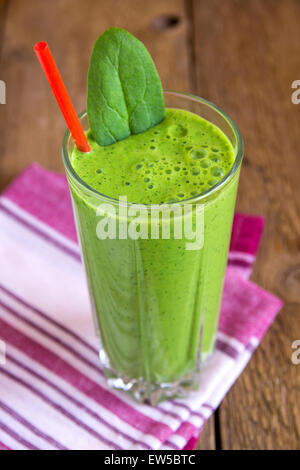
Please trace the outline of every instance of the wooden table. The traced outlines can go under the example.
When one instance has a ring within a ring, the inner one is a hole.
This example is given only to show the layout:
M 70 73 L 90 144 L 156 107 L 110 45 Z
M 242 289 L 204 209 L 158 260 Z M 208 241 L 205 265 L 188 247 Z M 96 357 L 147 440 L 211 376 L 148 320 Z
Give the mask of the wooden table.
M 144 41 L 154 58 L 166 89 L 185 90 L 207 98 L 228 112 L 239 125 L 246 143 L 246 151 L 238 199 L 238 211 L 266 215 L 267 224 L 252 279 L 284 300 L 285 306 L 244 372 L 224 399 L 219 409 L 206 425 L 198 444 L 198 449 L 300 449 L 300 367 L 291 363 L 291 341 L 300 338 L 300 142 L 300 106 L 291 103 L 291 83 L 300 77 L 300 0 L 50 0 L 0 0 L 1 79 L 7 84 L 7 105 L 0 105 L 0 183 L 1 189 L 28 164 L 35 160 L 51 170 L 63 170 L 60 155 L 60 147 L 65 125 L 31 48 L 36 41 L 45 40 L 49 42 L 77 110 L 85 109 L 86 77 L 90 51 L 97 36 L 109 26 L 123 26 Z

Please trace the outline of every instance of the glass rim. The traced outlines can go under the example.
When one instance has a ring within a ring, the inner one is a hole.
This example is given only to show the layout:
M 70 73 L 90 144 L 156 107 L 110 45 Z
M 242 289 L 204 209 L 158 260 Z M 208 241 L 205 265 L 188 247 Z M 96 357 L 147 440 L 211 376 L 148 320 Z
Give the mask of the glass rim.
M 184 92 L 180 92 L 169 90 L 164 90 L 164 94 L 171 95 L 183 98 L 187 98 L 192 101 L 196 102 L 200 102 L 211 108 L 224 118 L 232 129 L 236 139 L 236 152 L 234 162 L 228 173 L 227 173 L 212 187 L 194 196 L 192 196 L 183 200 L 171 202 L 167 205 L 190 203 L 197 203 L 207 199 L 209 197 L 217 192 L 233 177 L 240 167 L 243 158 L 244 150 L 244 145 L 242 136 L 238 127 L 230 117 L 215 104 L 201 97 Z M 68 145 L 69 139 L 71 136 L 69 129 L 67 129 L 64 135 L 62 145 L 62 152 L 63 162 L 67 173 L 81 185 L 87 191 L 93 195 L 110 202 L 120 205 L 119 199 L 114 198 L 98 191 L 90 186 L 83 180 L 79 176 L 74 169 L 69 158 Z M 130 206 L 140 204 L 135 202 L 127 201 L 121 205 Z M 154 203 L 152 204 L 142 204 L 146 207 L 158 206 L 164 203 Z M 86 110 L 84 110 L 78 115 L 79 119 L 87 115 Z

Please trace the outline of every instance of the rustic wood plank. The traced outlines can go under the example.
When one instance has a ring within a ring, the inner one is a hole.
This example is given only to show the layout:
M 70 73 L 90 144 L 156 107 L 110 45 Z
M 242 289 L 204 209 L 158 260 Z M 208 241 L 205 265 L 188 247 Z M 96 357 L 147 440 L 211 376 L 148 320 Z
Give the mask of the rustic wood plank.
M 293 0 L 252 0 L 246 2 L 242 0 L 193 0 L 197 92 L 226 110 L 239 125 L 246 143 L 246 154 L 241 179 L 238 200 L 238 210 L 265 215 L 268 220 L 252 279 L 284 300 L 285 307 L 259 347 L 247 368 L 224 400 L 220 408 L 221 430 L 221 444 L 224 449 L 300 449 L 300 368 L 291 363 L 291 342 L 300 338 L 300 237 L 300 215 L 299 176 L 300 172 L 299 139 L 300 105 L 293 105 L 291 101 L 291 82 L 300 78 L 300 57 L 298 48 L 300 37 L 300 2 Z
M 3 39 L 4 32 L 6 17 L 7 17 L 6 12 L 7 12 L 8 0 L 0 0 L 0 64 L 1 62 L 2 57 Z M 0 109 L 0 137 L 2 137 L 3 131 L 4 122 L 5 106 L 4 102 L 2 101 L 3 97 L 1 100 Z M 0 80 L 3 82 L 4 78 L 2 75 L 2 68 L 1 66 L 0 71 L 1 71 Z M 0 159 L 1 157 L 1 152 L 2 148 L 0 142 Z
M 185 91 L 191 90 L 191 67 L 189 49 L 189 19 L 184 0 L 152 0 L 148 3 L 137 0 L 121 0 L 96 2 L 92 0 L 54 0 L 47 2 L 32 0 L 15 0 L 10 2 L 7 14 L 7 21 L 4 39 L 3 58 L 1 72 L 8 85 L 7 102 L 4 113 L 0 118 L 0 146 L 0 189 L 4 187 L 14 176 L 28 164 L 35 160 L 51 170 L 63 171 L 60 154 L 61 141 L 65 130 L 65 125 L 32 49 L 35 42 L 45 40 L 49 43 L 77 111 L 85 109 L 86 79 L 89 57 L 94 41 L 103 30 L 110 26 L 119 26 L 128 29 L 145 43 L 153 57 L 163 81 L 163 87 Z M 204 448 L 214 448 L 214 426 L 211 418 L 201 437 L 200 445 Z
M 8 0 L 0 0 L 0 58 L 1 60 L 2 43 L 4 28 L 5 27 L 6 13 L 8 4 Z
M 210 417 L 210 418 L 205 424 L 202 430 L 196 446 L 196 450 L 215 450 L 216 448 L 215 431 L 215 417 L 214 415 Z
M 0 189 L 10 181 L 21 169 L 34 160 L 53 170 L 63 170 L 60 155 L 60 148 L 65 125 L 32 49 L 35 42 L 42 40 L 48 41 L 75 106 L 78 112 L 85 108 L 86 88 L 86 78 L 90 53 L 96 38 L 109 26 L 122 26 L 144 41 L 153 56 L 163 81 L 164 87 L 185 90 L 189 90 L 189 78 L 187 32 L 187 24 L 183 0 L 154 0 L 148 3 L 137 0 L 114 0 L 112 9 L 112 2 L 108 0 L 97 2 L 93 0 L 54 0 L 50 2 L 13 0 L 8 7 L 3 53 L 2 72 L 7 85 L 7 103 L 2 118 L 0 170 Z

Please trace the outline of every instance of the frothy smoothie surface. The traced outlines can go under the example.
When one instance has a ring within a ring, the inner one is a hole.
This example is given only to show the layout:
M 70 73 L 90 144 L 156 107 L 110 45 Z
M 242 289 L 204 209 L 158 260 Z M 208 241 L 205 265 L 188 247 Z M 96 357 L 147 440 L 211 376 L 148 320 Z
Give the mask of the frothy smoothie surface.
M 82 153 L 75 148 L 72 155 L 72 165 L 79 177 L 91 187 L 103 194 L 115 198 L 126 195 L 129 202 L 151 204 L 178 201 L 195 196 L 212 187 L 230 170 L 234 161 L 234 150 L 229 140 L 219 128 L 193 113 L 182 110 L 168 108 L 166 112 L 165 119 L 157 125 L 140 134 L 136 134 L 108 146 L 100 146 L 94 139 L 92 133 L 88 130 L 87 135 L 91 150 L 89 154 Z

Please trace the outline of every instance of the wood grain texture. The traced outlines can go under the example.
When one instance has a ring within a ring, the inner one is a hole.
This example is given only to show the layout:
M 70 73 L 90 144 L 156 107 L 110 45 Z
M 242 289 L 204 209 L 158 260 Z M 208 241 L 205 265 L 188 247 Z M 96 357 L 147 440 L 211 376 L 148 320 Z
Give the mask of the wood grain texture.
M 8 3 L 8 0 L 0 0 L 0 62 L 1 60 L 1 56 L 3 41 L 3 37 L 5 25 L 6 15 Z
M 113 6 L 111 0 L 53 0 L 49 2 L 30 0 L 12 0 L 8 6 L 5 31 L 3 40 L 2 77 L 7 83 L 7 106 L 1 110 L 0 183 L 0 188 L 7 184 L 21 169 L 34 160 L 53 170 L 63 170 L 60 155 L 60 148 L 65 125 L 33 51 L 34 42 L 45 39 L 49 44 L 78 113 L 85 108 L 86 90 L 86 78 L 90 54 L 96 38 L 109 26 L 121 26 L 129 30 L 145 43 L 153 57 L 161 75 L 164 87 L 185 90 L 189 90 L 189 77 L 187 31 L 184 4 L 183 0 L 155 0 L 147 3 L 136 0 L 114 0 Z M 158 18 L 169 13 L 180 20 L 171 28 L 156 27 L 153 23 Z
M 216 416 L 212 415 L 205 424 L 202 430 L 196 446 L 196 450 L 214 450 L 216 449 L 215 428 L 215 417 Z
M 61 142 L 66 126 L 33 51 L 33 46 L 37 41 L 46 40 L 49 44 L 76 109 L 79 112 L 85 108 L 86 90 L 86 78 L 90 53 L 97 36 L 110 26 L 118 26 L 126 28 L 145 43 L 155 61 L 165 89 L 190 90 L 192 73 L 189 40 L 190 23 L 184 0 L 152 0 L 147 2 L 139 0 L 52 0 L 48 2 L 40 0 L 11 0 L 8 4 L 3 41 L 3 54 L 0 78 L 7 82 L 7 104 L 0 109 L 0 189 L 10 182 L 18 173 L 34 160 L 47 168 L 56 171 L 63 171 L 60 154 Z M 214 449 L 214 427 L 212 418 L 206 426 L 200 440 L 201 448 Z M 1 8 L 0 10 L 0 29 L 1 27 Z
M 220 408 L 220 420 L 221 444 L 223 449 L 300 449 L 300 367 L 291 363 L 291 342 L 300 338 L 300 215 L 299 181 L 300 169 L 299 146 L 300 107 L 291 103 L 291 83 L 300 77 L 300 2 L 296 0 L 209 0 L 193 0 L 195 62 L 196 61 L 196 92 L 219 105 L 238 123 L 244 137 L 246 150 L 238 198 L 238 211 L 266 215 L 267 222 L 264 236 L 252 278 L 255 282 L 284 299 L 285 306 L 246 369 L 224 400 Z

